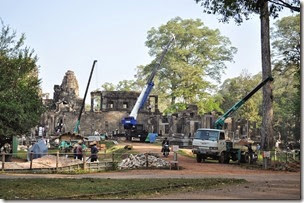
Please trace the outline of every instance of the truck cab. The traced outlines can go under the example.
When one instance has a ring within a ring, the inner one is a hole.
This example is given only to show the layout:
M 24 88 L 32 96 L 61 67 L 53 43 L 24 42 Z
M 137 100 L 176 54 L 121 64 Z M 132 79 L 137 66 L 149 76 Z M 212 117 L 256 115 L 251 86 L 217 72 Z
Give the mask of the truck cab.
M 252 163 L 256 160 L 255 146 L 252 146 L 253 142 L 249 139 L 244 139 L 230 140 L 226 134 L 224 130 L 203 128 L 199 128 L 195 133 L 192 145 L 193 146 L 192 151 L 193 154 L 196 154 L 196 159 L 199 164 L 202 160 L 205 161 L 205 159 L 210 158 L 217 160 L 221 163 L 229 163 L 230 160 L 237 161 L 244 163 L 248 163 L 248 162 Z M 252 148 L 251 152 L 248 150 L 250 145 L 251 150 Z
M 223 130 L 215 129 L 201 128 L 196 131 L 196 132 L 194 136 L 193 143 L 192 142 L 193 147 L 192 151 L 195 155 L 196 153 L 197 161 L 197 162 L 201 162 L 202 159 L 203 161 L 209 157 L 213 159 L 218 159 L 219 156 L 222 151 L 226 150 L 226 140 L 229 138 L 225 135 L 225 131 Z

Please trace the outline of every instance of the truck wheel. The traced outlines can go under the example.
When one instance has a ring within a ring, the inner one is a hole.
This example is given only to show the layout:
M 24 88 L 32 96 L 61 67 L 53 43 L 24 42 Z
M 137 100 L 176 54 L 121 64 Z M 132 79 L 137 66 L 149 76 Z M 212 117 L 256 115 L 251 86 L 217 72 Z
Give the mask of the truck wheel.
M 197 153 L 196 159 L 197 163 L 201 163 L 202 159 L 202 155 L 198 154 Z
M 202 160 L 204 164 L 206 161 L 207 156 L 206 158 L 206 156 L 202 156 Z
M 237 161 L 238 159 L 237 154 L 236 153 L 232 153 L 231 159 L 233 160 L 231 161 Z
M 146 137 L 145 139 L 145 137 L 141 137 L 140 140 L 140 142 L 145 142 Z
M 245 163 L 249 163 L 249 154 L 247 153 L 245 153 Z
M 225 163 L 225 152 L 221 152 L 219 159 L 219 163 Z
M 243 154 L 245 155 L 241 155 L 241 162 L 244 163 L 248 163 L 249 161 L 249 157 L 248 153 Z
M 226 155 L 224 162 L 225 164 L 229 164 L 230 159 L 228 155 Z

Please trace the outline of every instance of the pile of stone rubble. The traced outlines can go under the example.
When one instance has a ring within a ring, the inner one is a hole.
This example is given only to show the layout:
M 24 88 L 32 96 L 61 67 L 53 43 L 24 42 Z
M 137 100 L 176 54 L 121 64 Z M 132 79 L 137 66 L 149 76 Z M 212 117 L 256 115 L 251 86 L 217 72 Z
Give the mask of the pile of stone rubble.
M 118 165 L 118 169 L 127 169 L 146 168 L 147 166 L 147 160 L 145 159 L 148 159 L 148 167 L 151 168 L 168 168 L 169 166 L 169 162 L 166 161 L 157 157 L 156 155 L 151 154 L 147 154 L 147 156 L 144 154 L 140 154 L 134 155 L 130 154 L 129 157 L 121 161 Z

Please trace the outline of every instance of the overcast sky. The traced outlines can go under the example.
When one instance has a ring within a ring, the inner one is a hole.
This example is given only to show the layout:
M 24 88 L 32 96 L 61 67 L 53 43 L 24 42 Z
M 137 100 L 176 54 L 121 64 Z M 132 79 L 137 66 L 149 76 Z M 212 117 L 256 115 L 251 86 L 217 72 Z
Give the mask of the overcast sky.
M 50 1 L 32 0 L 21 1 L 17 0 L 0 0 L 0 18 L 19 33 L 26 33 L 26 44 L 34 49 L 39 58 L 38 65 L 40 66 L 39 75 L 42 80 L 42 86 L 43 92 L 49 92 L 52 99 L 53 93 L 53 86 L 56 84 L 60 85 L 66 71 L 70 70 L 74 71 L 79 84 L 81 98 L 84 94 L 93 60 L 98 60 L 94 74 L 91 82 L 90 91 L 96 89 L 106 82 L 117 83 L 122 80 L 134 79 L 135 69 L 138 65 L 146 65 L 152 60 L 148 54 L 148 49 L 145 45 L 148 30 L 153 27 L 157 27 L 178 16 L 184 19 L 201 19 L 207 27 L 214 29 L 218 28 L 223 36 L 227 36 L 238 50 L 234 58 L 235 63 L 226 63 L 227 67 L 226 74 L 222 76 L 222 80 L 238 76 L 244 68 L 250 73 L 255 74 L 261 71 L 260 42 L 260 26 L 258 16 L 253 15 L 250 20 L 238 26 L 232 21 L 228 24 L 219 23 L 217 19 L 221 16 L 203 14 L 203 8 L 191 0 L 119 0 L 115 1 L 105 0 L 54 0 Z M 289 11 L 284 11 L 280 17 L 290 15 Z M 271 24 L 275 21 L 271 18 Z

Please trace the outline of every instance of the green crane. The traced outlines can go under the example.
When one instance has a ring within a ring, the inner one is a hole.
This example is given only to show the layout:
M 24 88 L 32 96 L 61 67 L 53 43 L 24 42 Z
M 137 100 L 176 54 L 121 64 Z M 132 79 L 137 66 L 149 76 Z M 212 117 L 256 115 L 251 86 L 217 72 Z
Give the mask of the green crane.
M 224 121 L 233 113 L 239 108 L 250 98 L 262 87 L 269 81 L 273 81 L 273 78 L 270 76 L 269 76 L 256 87 L 248 94 L 242 99 L 235 104 L 226 112 L 219 118 L 215 121 L 214 128 L 217 129 L 222 129 L 223 125 L 224 125 Z
M 95 65 L 97 61 L 98 60 L 94 60 L 91 70 L 89 78 L 86 89 L 85 94 L 83 99 L 81 108 L 79 114 L 78 119 L 75 126 L 73 131 L 75 134 L 79 134 L 79 129 L 81 116 L 82 116 L 83 109 L 85 105 L 85 102 L 87 94 L 91 79 Z

